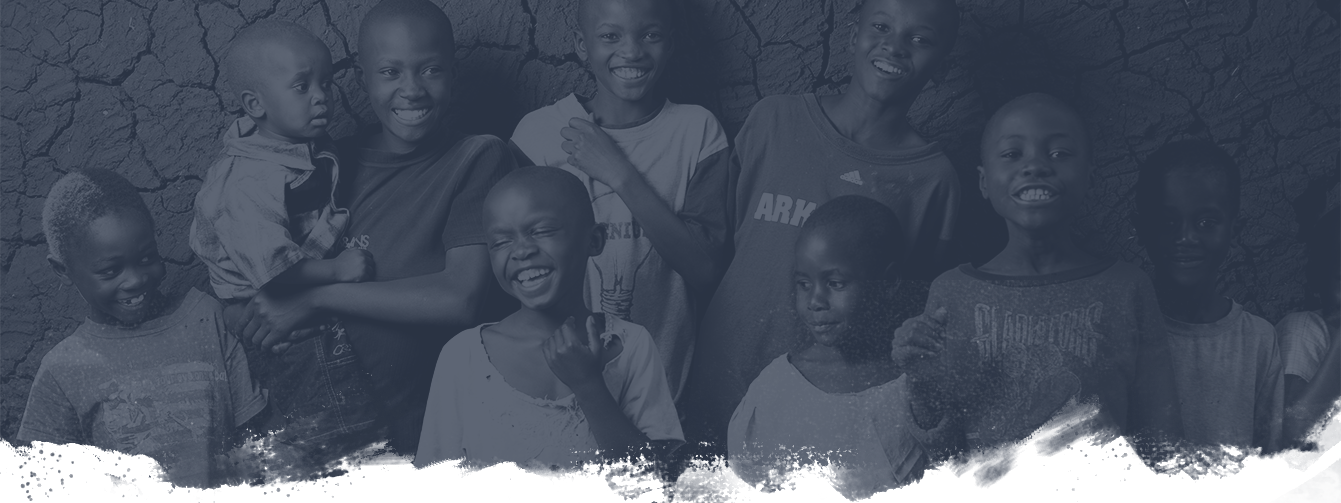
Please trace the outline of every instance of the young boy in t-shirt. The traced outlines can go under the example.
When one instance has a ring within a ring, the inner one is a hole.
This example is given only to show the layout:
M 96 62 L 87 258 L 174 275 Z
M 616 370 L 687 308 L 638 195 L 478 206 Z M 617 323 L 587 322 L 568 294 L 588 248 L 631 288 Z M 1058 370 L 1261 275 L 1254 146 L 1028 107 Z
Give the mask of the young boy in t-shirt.
M 904 227 L 907 255 L 899 258 L 900 276 L 930 279 L 939 271 L 934 265 L 938 250 L 951 238 L 959 195 L 959 177 L 938 145 L 923 140 L 912 128 L 906 115 L 916 97 L 950 52 L 957 36 L 958 12 L 950 0 L 868 0 L 863 3 L 852 41 L 852 81 L 841 95 L 770 96 L 756 104 L 735 140 L 729 193 L 734 256 L 705 313 L 684 400 L 686 428 L 692 442 L 721 440 L 730 416 L 751 382 L 769 362 L 803 342 L 790 329 L 790 250 L 807 218 L 817 206 L 840 195 L 857 194 L 879 200 L 893 209 Z
M 52 188 L 44 204 L 42 223 L 49 250 L 48 262 L 64 284 L 73 285 L 89 306 L 86 321 L 45 355 L 35 377 L 17 437 L 26 441 L 85 444 L 133 455 L 146 455 L 163 465 L 170 483 L 204 488 L 224 481 L 227 467 L 222 459 L 243 429 L 264 421 L 267 398 L 250 376 L 246 357 L 238 341 L 224 328 L 220 303 L 194 288 L 182 298 L 170 298 L 158 291 L 167 271 L 158 251 L 152 217 L 134 185 L 114 172 L 98 169 L 74 170 L 60 179 Z
M 343 239 L 345 247 L 367 250 L 378 260 L 371 282 L 329 284 L 292 295 L 257 295 L 249 305 L 244 319 L 247 337 L 271 344 L 284 341 L 295 328 L 328 312 L 340 315 L 359 360 L 370 375 L 382 422 L 389 426 L 390 446 L 401 453 L 415 452 L 435 358 L 450 336 L 483 320 L 498 320 L 515 303 L 491 283 L 480 215 L 483 199 L 492 183 L 516 166 L 504 142 L 494 137 L 465 135 L 447 128 L 445 119 L 451 98 L 455 50 L 451 22 L 441 8 L 426 0 L 387 0 L 370 9 L 360 24 L 356 70 L 379 124 L 341 142 L 340 158 L 344 164 L 337 201 L 351 210 L 350 224 Z
M 307 30 L 293 23 L 267 20 L 250 26 L 238 33 L 223 59 L 224 81 L 241 103 L 244 114 L 225 131 L 223 156 L 210 167 L 195 200 L 195 213 L 190 232 L 190 247 L 206 266 L 214 292 L 232 314 L 241 312 L 241 305 L 263 290 L 303 289 L 330 283 L 363 281 L 371 277 L 373 260 L 364 250 L 341 249 L 338 242 L 348 222 L 348 211 L 335 206 L 333 199 L 340 170 L 326 129 L 332 110 L 331 91 L 332 65 L 328 48 Z M 328 320 L 313 337 L 294 342 L 296 346 L 277 355 L 258 350 L 250 354 L 259 378 L 270 391 L 277 409 L 286 419 L 286 437 L 302 442 L 320 441 L 365 430 L 374 423 L 365 381 L 338 320 Z
M 981 142 L 980 191 L 1006 223 L 1009 237 L 1006 248 L 979 268 L 966 264 L 943 274 L 932 283 L 925 313 L 911 319 L 895 332 L 893 357 L 910 379 L 912 412 L 921 432 L 948 418 L 960 432 L 953 443 L 977 450 L 1023 440 L 1065 405 L 1098 399 L 1100 425 L 1125 433 L 1139 433 L 1139 440 L 1176 440 L 1181 429 L 1163 320 L 1150 280 L 1135 266 L 1090 255 L 1078 247 L 1069 235 L 1069 223 L 1086 197 L 1091 171 L 1090 142 L 1079 114 L 1050 95 L 1030 94 L 1011 100 L 990 118 Z
M 488 233 L 492 274 L 500 286 L 521 303 L 521 308 L 498 323 L 487 323 L 461 333 L 444 346 L 438 359 L 414 465 L 421 467 L 443 460 L 463 458 L 471 464 L 514 462 L 523 465 L 576 467 L 581 463 L 595 460 L 598 448 L 607 457 L 618 458 L 635 454 L 651 444 L 657 447 L 652 454 L 664 454 L 684 440 L 657 349 L 647 329 L 616 317 L 590 313 L 581 296 L 588 257 L 599 255 L 605 242 L 604 230 L 597 226 L 584 186 L 575 176 L 553 167 L 523 167 L 504 177 L 485 199 L 483 223 Z
M 1341 235 L 1337 232 L 1341 220 L 1334 206 L 1314 223 L 1313 227 L 1302 230 L 1309 236 L 1306 290 L 1313 310 L 1287 314 L 1275 327 L 1279 340 L 1284 375 L 1285 407 L 1283 422 L 1282 445 L 1308 449 L 1307 436 L 1315 425 L 1334 407 L 1341 392 L 1341 265 L 1337 262 L 1341 254 Z
M 722 250 L 726 237 L 727 139 L 717 120 L 704 107 L 671 103 L 658 85 L 672 56 L 679 19 L 674 0 L 579 0 L 577 17 L 581 28 L 575 33 L 577 54 L 584 60 L 596 83 L 596 93 L 589 98 L 571 94 L 556 103 L 530 113 L 520 121 L 511 139 L 525 163 L 563 167 L 585 182 L 598 224 L 606 229 L 607 243 L 603 252 L 591 260 L 587 272 L 586 303 L 594 310 L 644 326 L 652 333 L 669 374 L 672 392 L 678 394 L 689 367 L 699 314 L 725 263 Z
M 1282 366 L 1275 331 L 1270 323 L 1245 311 L 1241 305 L 1217 293 L 1219 266 L 1224 262 L 1238 228 L 1240 175 L 1231 157 L 1213 143 L 1203 140 L 1186 140 L 1166 144 L 1150 156 L 1142 166 L 1137 184 L 1137 230 L 1155 267 L 1154 279 L 1168 334 L 1185 438 L 1195 444 L 1261 448 L 1269 453 L 1280 446 L 1283 399 Z

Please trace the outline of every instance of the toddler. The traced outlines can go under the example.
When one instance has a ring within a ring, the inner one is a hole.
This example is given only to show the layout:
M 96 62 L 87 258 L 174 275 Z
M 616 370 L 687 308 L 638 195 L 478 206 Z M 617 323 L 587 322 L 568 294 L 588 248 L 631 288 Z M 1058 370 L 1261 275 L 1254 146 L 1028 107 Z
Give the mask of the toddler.
M 17 437 L 26 441 L 85 444 L 133 455 L 146 455 L 162 464 L 169 481 L 179 486 L 208 487 L 225 480 L 223 457 L 244 430 L 257 426 L 266 419 L 267 396 L 251 378 L 246 356 L 237 340 L 224 327 L 220 303 L 194 288 L 183 297 L 168 297 L 158 290 L 167 273 L 158 251 L 153 219 L 135 187 L 119 175 L 103 169 L 81 169 L 66 174 L 52 188 L 44 204 L 42 223 L 49 250 L 48 262 L 65 285 L 73 285 L 88 305 L 87 319 L 45 355 L 35 377 Z
M 234 317 L 242 311 L 243 304 L 263 290 L 273 293 L 304 289 L 323 284 L 366 281 L 373 272 L 372 258 L 366 251 L 341 247 L 339 241 L 349 220 L 348 210 L 335 207 L 333 199 L 340 171 L 326 128 L 333 111 L 331 90 L 332 66 L 328 47 L 308 31 L 291 22 L 265 20 L 241 30 L 223 57 L 224 81 L 240 102 L 244 113 L 225 131 L 223 155 L 209 168 L 195 201 L 195 214 L 190 233 L 190 247 L 206 266 L 214 292 Z M 373 420 L 363 376 L 342 326 L 332 319 L 295 347 L 279 355 L 251 352 L 259 377 L 271 390 L 275 404 L 288 421 L 286 432 L 299 441 L 327 439 L 367 429 Z M 245 323 L 234 325 L 240 333 Z

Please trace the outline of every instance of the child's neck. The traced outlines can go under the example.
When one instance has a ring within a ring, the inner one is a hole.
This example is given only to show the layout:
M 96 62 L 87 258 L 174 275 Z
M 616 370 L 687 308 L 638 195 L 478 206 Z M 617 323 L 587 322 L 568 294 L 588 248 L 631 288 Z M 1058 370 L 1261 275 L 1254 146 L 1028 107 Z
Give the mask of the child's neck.
M 265 138 L 292 144 L 299 144 L 306 143 L 312 139 L 297 137 L 292 137 L 286 136 L 272 130 L 265 121 L 263 119 L 254 121 L 257 123 L 257 131 L 259 135 Z
M 591 314 L 578 294 L 565 297 L 567 301 L 548 309 L 540 310 L 533 309 L 523 306 L 515 313 L 507 318 L 514 324 L 528 333 L 535 333 L 552 334 L 557 331 L 567 318 L 572 317 L 581 327 L 586 322 L 586 318 Z
M 1166 279 L 1157 277 L 1158 297 L 1163 314 L 1174 320 L 1191 324 L 1201 324 L 1212 323 L 1226 317 L 1232 308 L 1232 303 L 1229 299 L 1219 295 L 1213 282 L 1209 284 L 1188 286 L 1176 285 Z
M 978 269 L 993 274 L 1008 276 L 1036 276 L 1063 272 L 1096 263 L 1099 259 L 1081 250 L 1067 234 L 1065 226 L 1060 226 L 1048 232 L 1030 232 L 1008 225 L 1010 233 L 1005 249 Z
M 617 128 L 642 121 L 659 110 L 666 100 L 659 93 L 653 92 L 636 101 L 628 101 L 620 99 L 609 92 L 599 88 L 594 96 L 582 104 L 587 112 L 591 114 L 594 121 L 597 125 L 608 128 Z
M 898 377 L 898 373 L 888 358 L 871 358 L 859 361 L 844 353 L 840 348 L 826 346 L 816 343 L 804 349 L 789 355 L 789 360 L 793 365 L 813 386 L 827 393 L 848 393 L 859 392 L 874 386 L 888 382 Z
M 912 130 L 907 118 L 907 113 L 911 106 L 911 100 L 898 99 L 889 101 L 879 101 L 856 88 L 855 84 L 850 84 L 846 92 L 840 95 L 823 96 L 819 101 L 821 108 L 825 113 L 831 124 L 845 137 L 863 146 L 878 150 L 899 150 L 926 145 L 925 141 Z

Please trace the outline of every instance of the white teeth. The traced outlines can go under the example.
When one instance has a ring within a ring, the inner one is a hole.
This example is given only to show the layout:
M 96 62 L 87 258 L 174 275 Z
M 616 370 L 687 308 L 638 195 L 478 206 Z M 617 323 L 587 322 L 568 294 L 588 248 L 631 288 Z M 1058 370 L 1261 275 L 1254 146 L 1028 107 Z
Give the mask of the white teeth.
M 392 113 L 396 115 L 399 119 L 407 121 L 416 121 L 425 117 L 428 113 L 429 109 L 425 108 L 423 109 L 407 110 L 397 109 L 393 109 Z
M 553 271 L 550 269 L 535 268 L 524 270 L 517 274 L 516 279 L 520 282 L 527 286 L 531 286 L 527 283 L 533 283 L 548 276 Z
M 1021 192 L 1018 197 L 1022 200 L 1027 201 L 1035 201 L 1049 199 L 1053 197 L 1052 191 L 1042 188 L 1030 188 L 1032 189 L 1027 189 Z
M 140 295 L 129 299 L 125 299 L 118 301 L 123 305 L 130 307 L 135 307 L 141 304 L 145 300 L 146 294 L 140 294 Z
M 611 73 L 622 79 L 627 79 L 631 80 L 643 77 L 647 72 L 643 69 L 627 67 L 619 67 L 611 69 Z
M 886 73 L 891 73 L 899 75 L 906 73 L 904 70 L 884 61 L 877 60 L 872 62 L 872 65 L 879 70 Z

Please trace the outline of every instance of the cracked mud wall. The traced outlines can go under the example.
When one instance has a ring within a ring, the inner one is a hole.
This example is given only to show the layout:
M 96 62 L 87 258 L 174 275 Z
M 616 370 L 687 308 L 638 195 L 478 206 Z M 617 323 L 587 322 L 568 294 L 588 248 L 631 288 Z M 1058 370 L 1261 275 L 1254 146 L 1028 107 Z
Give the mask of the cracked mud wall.
M 1049 0 L 1043 1 L 959 0 L 963 18 L 959 40 L 946 71 L 919 98 L 910 114 L 923 136 L 942 142 L 966 183 L 956 258 L 981 262 L 1004 243 L 1004 230 L 976 193 L 977 142 L 986 117 L 1005 100 L 1024 91 L 1047 90 L 1077 103 L 1093 131 L 1097 169 L 1090 199 L 1077 227 L 1087 245 L 1139 262 L 1144 260 L 1128 220 L 1136 161 L 1167 140 L 1191 136 L 1210 137 L 1226 147 L 1243 167 L 1243 230 L 1224 269 L 1225 292 L 1272 322 L 1304 305 L 1304 239 L 1314 218 L 1338 201 L 1338 22 L 1317 5 L 1334 6 L 1329 0 Z M 292 0 L 147 1 L 10 0 L 0 10 L 0 243 L 0 437 L 13 438 L 40 358 L 80 322 L 85 309 L 73 288 L 62 288 L 46 265 L 40 218 L 43 197 L 60 174 L 83 165 L 112 168 L 137 184 L 156 216 L 161 251 L 169 263 L 168 293 L 207 287 L 204 270 L 186 245 L 193 198 L 210 160 L 218 151 L 217 137 L 238 110 L 235 101 L 218 91 L 218 57 L 237 30 L 261 18 L 281 18 L 304 24 L 328 44 L 336 61 L 339 113 L 330 133 L 341 137 L 373 121 L 351 67 L 359 20 L 373 2 Z M 838 91 L 847 83 L 854 0 L 686 0 L 688 20 L 668 83 L 675 101 L 701 104 L 715 112 L 732 135 L 758 99 L 773 94 Z M 455 23 L 458 46 L 457 122 L 467 130 L 507 137 L 522 115 L 576 90 L 588 92 L 593 88 L 572 48 L 572 0 L 438 0 Z

